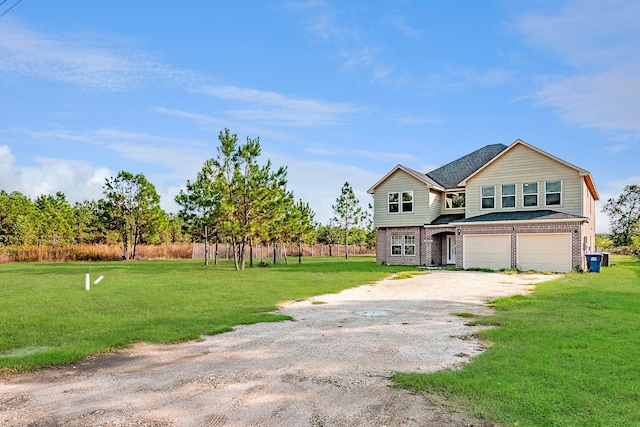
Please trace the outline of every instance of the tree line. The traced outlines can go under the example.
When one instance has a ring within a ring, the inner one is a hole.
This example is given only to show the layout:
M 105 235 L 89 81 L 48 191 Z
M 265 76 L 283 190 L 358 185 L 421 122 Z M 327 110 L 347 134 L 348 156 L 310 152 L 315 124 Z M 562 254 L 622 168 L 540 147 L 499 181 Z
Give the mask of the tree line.
M 640 186 L 636 184 L 626 185 L 621 194 L 617 197 L 609 199 L 601 210 L 610 217 L 610 232 L 608 236 L 598 236 L 597 241 L 597 247 L 604 249 L 617 248 L 623 252 L 628 252 L 640 257 Z
M 284 243 L 297 243 L 301 255 L 301 244 L 325 243 L 331 249 L 333 245 L 344 244 L 347 258 L 349 244 L 375 246 L 375 236 L 370 215 L 361 209 L 350 185 L 345 183 L 333 209 L 336 216 L 323 226 L 314 220 L 315 214 L 306 202 L 295 199 L 293 192 L 287 189 L 286 167 L 274 168 L 269 160 L 262 165 L 258 162 L 261 152 L 259 139 L 247 138 L 245 143 L 239 144 L 237 135 L 226 129 L 218 134 L 219 144 L 215 157 L 206 160 L 194 180 L 190 180 L 174 199 L 180 207 L 179 213 L 167 213 L 160 206 L 160 197 L 152 183 L 143 175 L 122 171 L 115 176 L 106 179 L 103 188 L 103 198 L 70 204 L 62 192 L 51 195 L 42 195 L 33 200 L 19 192 L 8 193 L 0 189 L 0 246 L 44 245 L 53 247 L 87 244 L 117 244 L 122 247 L 123 259 L 135 259 L 138 245 L 145 244 L 204 242 L 207 249 L 209 244 L 228 243 L 233 247 L 233 258 L 236 269 L 241 270 L 245 268 L 247 256 L 252 264 L 254 245 L 269 243 L 274 249 L 274 262 L 282 258 Z M 212 255 L 205 251 L 205 264 Z M 213 257 L 217 262 L 217 250 Z

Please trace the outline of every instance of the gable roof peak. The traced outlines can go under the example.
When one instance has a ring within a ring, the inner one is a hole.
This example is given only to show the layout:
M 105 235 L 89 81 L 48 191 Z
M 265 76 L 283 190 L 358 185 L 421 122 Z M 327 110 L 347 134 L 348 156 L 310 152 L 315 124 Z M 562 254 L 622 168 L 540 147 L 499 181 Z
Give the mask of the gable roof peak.
M 366 192 L 373 194 L 376 188 L 385 181 L 392 175 L 397 171 L 400 170 L 415 178 L 424 184 L 428 186 L 437 188 L 441 189 L 439 184 L 425 174 L 404 166 L 400 164 L 398 164 Z

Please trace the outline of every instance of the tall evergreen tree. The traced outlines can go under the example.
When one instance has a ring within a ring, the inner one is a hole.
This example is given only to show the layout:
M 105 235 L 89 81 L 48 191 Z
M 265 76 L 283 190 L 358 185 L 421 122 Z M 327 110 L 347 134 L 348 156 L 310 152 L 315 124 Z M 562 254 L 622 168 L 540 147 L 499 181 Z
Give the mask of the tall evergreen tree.
M 288 217 L 287 223 L 293 237 L 293 241 L 297 244 L 298 250 L 298 262 L 301 263 L 302 255 L 302 244 L 312 242 L 316 237 L 316 226 L 314 220 L 315 215 L 308 203 L 304 203 L 301 199 L 298 202 L 292 205 Z
M 55 196 L 49 195 L 42 195 L 37 198 L 34 203 L 34 228 L 37 230 L 38 242 L 45 245 L 56 246 L 69 244 L 73 242 L 73 232 L 74 214 L 73 209 L 68 203 L 64 194 L 58 191 Z
M 336 203 L 332 207 L 336 216 L 333 219 L 340 227 L 343 234 L 345 250 L 345 258 L 348 258 L 348 253 L 349 237 L 351 229 L 358 226 L 366 218 L 360 206 L 359 201 L 356 197 L 351 186 L 348 182 L 345 182 L 341 191 L 341 195 L 337 198 Z
M 182 208 L 181 215 L 189 224 L 201 231 L 205 250 L 204 255 L 205 261 L 205 265 L 209 265 L 210 254 L 209 253 L 209 239 L 212 229 L 215 228 L 215 217 L 220 201 L 220 195 L 215 191 L 214 184 L 214 180 L 211 160 L 207 160 L 201 171 L 198 172 L 196 180 L 192 182 L 187 180 L 186 189 L 180 191 L 175 200 Z
M 230 239 L 233 249 L 235 268 L 239 270 L 245 269 L 245 259 L 247 247 L 252 245 L 253 240 L 261 235 L 270 222 L 277 220 L 274 216 L 274 208 L 279 200 L 286 197 L 286 168 L 282 167 L 272 171 L 271 161 L 267 161 L 262 167 L 256 162 L 261 153 L 259 139 L 247 139 L 245 144 L 238 145 L 237 135 L 226 129 L 219 134 L 220 144 L 217 157 L 209 162 L 213 178 L 213 192 L 219 196 L 216 215 L 217 226 L 221 234 Z
M 116 177 L 107 178 L 104 185 L 105 205 L 105 212 L 111 227 L 118 232 L 123 248 L 123 259 L 135 259 L 137 246 L 145 233 L 151 233 L 155 231 L 162 213 L 160 206 L 160 197 L 153 186 L 142 173 L 135 175 L 126 171 L 120 171 Z

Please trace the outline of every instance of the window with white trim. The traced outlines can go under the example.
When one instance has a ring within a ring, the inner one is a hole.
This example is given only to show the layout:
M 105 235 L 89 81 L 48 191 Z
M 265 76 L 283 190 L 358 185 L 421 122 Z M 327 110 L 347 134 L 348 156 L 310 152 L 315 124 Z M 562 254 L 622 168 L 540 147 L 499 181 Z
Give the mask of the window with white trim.
M 450 209 L 465 208 L 465 192 L 451 192 L 445 194 L 445 209 Z
M 501 204 L 502 208 L 515 208 L 516 204 L 516 184 L 510 184 L 508 185 L 501 185 Z
M 524 207 L 538 207 L 538 182 L 531 182 L 522 184 L 523 202 Z
M 495 186 L 481 186 L 481 209 L 495 209 Z
M 557 206 L 561 205 L 562 201 L 562 181 L 546 181 L 545 184 L 545 206 Z
M 394 256 L 401 256 L 402 254 L 402 250 L 403 236 L 401 235 L 392 235 L 391 238 L 391 255 Z
M 389 193 L 388 196 L 388 212 L 391 213 L 398 213 L 399 211 L 399 195 L 398 191 L 393 193 Z
M 405 235 L 404 238 L 404 255 L 408 255 L 410 256 L 415 255 L 415 235 Z
M 413 199 L 414 201 L 413 191 L 407 191 L 403 192 L 392 192 L 388 193 L 388 213 L 399 213 L 401 212 L 406 213 L 413 212 Z
M 413 212 L 413 191 L 409 191 L 407 192 L 402 192 L 402 212 Z
M 416 240 L 416 235 L 411 235 L 391 234 L 391 256 L 414 256 L 416 250 L 415 246 Z

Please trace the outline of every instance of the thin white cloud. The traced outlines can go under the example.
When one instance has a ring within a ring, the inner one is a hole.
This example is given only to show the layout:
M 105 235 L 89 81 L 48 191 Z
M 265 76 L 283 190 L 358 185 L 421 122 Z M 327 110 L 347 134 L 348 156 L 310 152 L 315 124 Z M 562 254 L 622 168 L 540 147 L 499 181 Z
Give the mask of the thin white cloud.
M 92 139 L 86 134 L 71 131 L 63 129 L 52 129 L 44 131 L 39 131 L 22 128 L 14 128 L 12 131 L 23 134 L 33 139 L 42 140 L 58 140 L 74 142 L 86 142 Z
M 640 3 L 633 0 L 620 0 L 604 2 L 600 0 L 569 0 L 551 5 L 552 8 L 557 5 L 557 9 L 550 11 L 525 13 L 517 19 L 516 24 L 528 43 L 538 49 L 556 54 L 565 62 L 578 66 L 605 67 L 613 61 L 618 63 L 635 59 L 628 54 L 640 50 L 640 37 L 637 30 L 637 22 L 640 15 Z
M 492 88 L 504 85 L 512 81 L 516 72 L 512 70 L 501 68 L 493 68 L 482 71 L 478 71 L 471 68 L 460 68 L 448 67 L 441 71 L 436 73 L 430 73 L 424 76 L 418 85 L 423 89 L 433 93 L 442 92 L 460 92 L 474 86 Z
M 422 31 L 408 24 L 407 24 L 405 16 L 400 15 L 396 15 L 387 18 L 386 21 L 388 23 L 394 28 L 398 30 L 407 36 L 413 38 L 422 38 Z
M 207 130 L 212 132 L 212 139 L 215 139 L 220 131 L 225 128 L 231 129 L 233 133 L 242 134 L 254 137 L 258 136 L 275 140 L 286 141 L 291 141 L 296 139 L 292 136 L 279 130 L 275 127 L 259 126 L 255 126 L 251 121 L 238 121 L 229 119 L 216 117 L 204 114 L 165 108 L 157 107 L 150 110 L 159 113 L 182 118 L 200 124 Z
M 180 138 L 166 137 L 166 136 L 150 134 L 134 132 L 128 132 L 110 129 L 101 129 L 94 132 L 93 134 L 103 140 L 132 141 L 149 141 L 157 144 L 161 143 L 164 144 L 179 145 L 183 147 L 202 146 L 207 146 L 207 143 L 194 140 Z
M 626 150 L 630 148 L 631 147 L 627 144 L 617 144 L 606 148 L 606 152 L 607 151 L 611 153 L 618 153 Z
M 174 116 L 184 118 L 189 120 L 201 124 L 210 125 L 214 125 L 218 126 L 226 122 L 222 119 L 199 113 L 196 113 L 179 110 L 160 107 L 155 107 L 150 110 L 159 113 Z
M 395 67 L 388 66 L 382 65 L 374 67 L 373 73 L 371 81 L 373 83 L 380 80 L 384 80 L 392 76 L 395 71 Z
M 159 164 L 164 166 L 171 170 L 178 170 L 184 168 L 190 170 L 194 170 L 194 166 L 201 167 L 204 160 L 201 150 L 193 150 L 186 147 L 177 145 L 171 146 L 161 146 L 154 144 L 136 144 L 128 141 L 110 143 L 107 148 L 115 152 L 124 158 L 142 163 Z
M 38 79 L 78 85 L 91 90 L 122 91 L 157 83 L 165 85 L 188 85 L 201 78 L 194 73 L 174 69 L 158 61 L 147 53 L 119 47 L 117 42 L 112 39 L 106 39 L 95 35 L 79 34 L 62 36 L 38 33 L 27 29 L 17 24 L 4 23 L 0 28 L 0 73 L 10 73 Z
M 337 53 L 337 57 L 341 60 L 340 69 L 353 71 L 363 69 L 377 70 L 377 76 L 371 80 L 376 81 L 382 77 L 378 70 L 383 69 L 388 73 L 394 67 L 383 66 L 379 60 L 378 55 L 381 51 L 380 47 L 366 37 L 362 28 L 358 26 L 357 12 L 336 7 L 325 2 L 306 2 L 304 7 L 290 7 L 288 9 L 301 13 L 307 33 L 333 47 Z
M 640 3 L 635 1 L 622 1 L 604 2 L 596 0 L 571 0 L 552 5 L 553 11 L 526 13 L 516 20 L 518 29 L 530 45 L 570 67 L 569 71 L 553 76 L 546 76 L 541 82 L 542 87 L 537 94 L 540 103 L 554 108 L 564 120 L 582 127 L 619 131 L 640 130 L 640 122 L 636 119 L 640 114 L 640 58 L 637 54 L 640 49 L 640 33 L 637 29 L 637 19 L 640 14 Z
M 267 124 L 275 124 L 296 127 L 311 127 L 329 125 L 341 123 L 344 115 L 353 113 L 357 111 L 353 105 L 345 103 L 328 103 L 312 99 L 303 99 L 288 97 L 275 92 L 244 88 L 226 85 L 227 86 L 206 86 L 201 89 L 200 93 L 220 99 L 231 101 L 241 106 L 240 108 L 232 108 L 227 111 L 229 115 L 238 119 L 252 122 L 257 121 Z
M 583 74 L 546 83 L 538 93 L 541 103 L 555 108 L 563 119 L 583 127 L 613 130 L 640 130 L 640 122 L 638 118 L 640 114 L 640 63 L 632 65 L 628 64 L 601 73 L 591 74 Z

